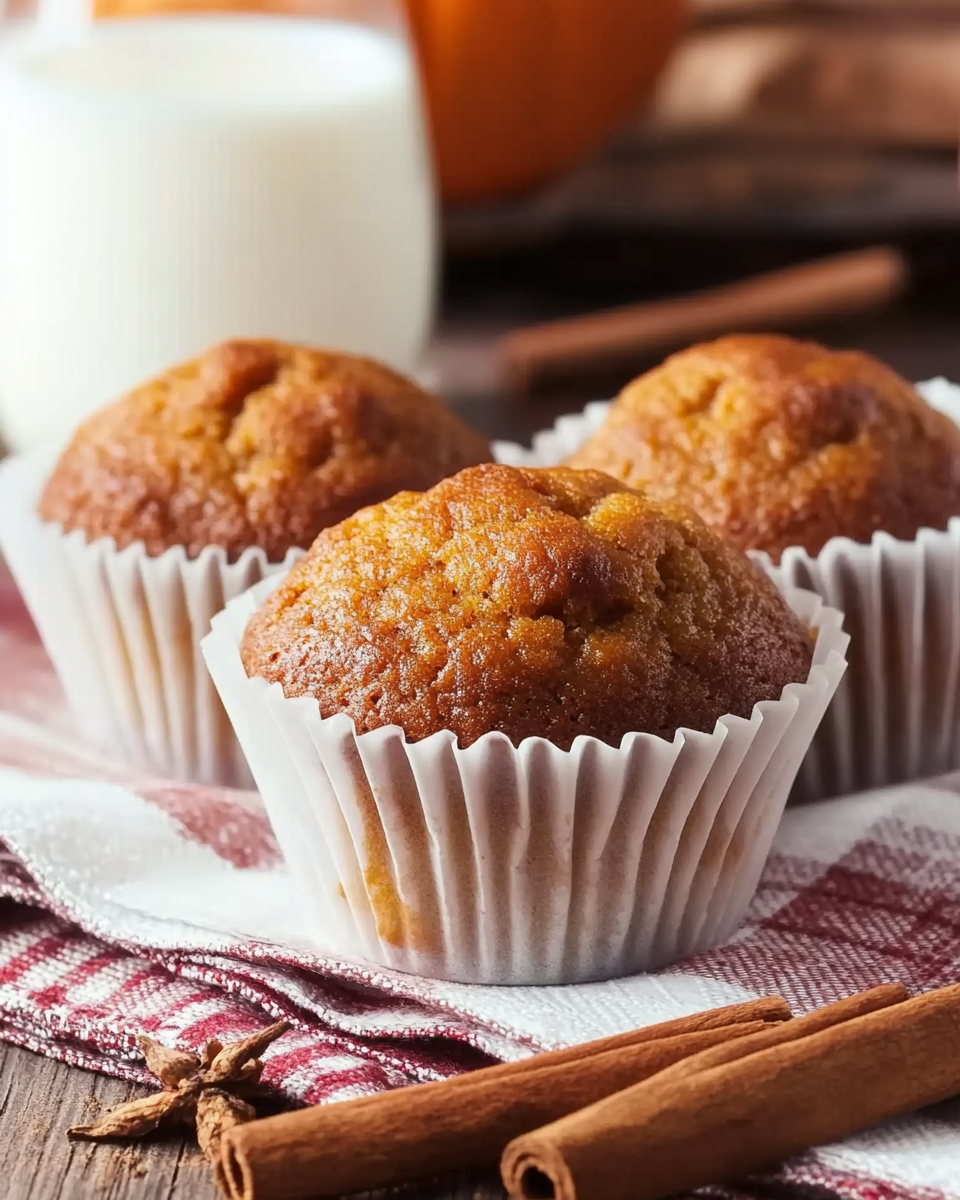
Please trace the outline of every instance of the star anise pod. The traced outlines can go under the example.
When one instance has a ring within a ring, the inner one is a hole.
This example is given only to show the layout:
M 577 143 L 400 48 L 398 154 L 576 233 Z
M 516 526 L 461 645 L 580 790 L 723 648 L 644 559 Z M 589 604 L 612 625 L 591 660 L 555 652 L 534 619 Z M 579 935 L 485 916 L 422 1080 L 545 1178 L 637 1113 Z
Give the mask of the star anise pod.
M 268 1046 L 290 1028 L 289 1022 L 281 1021 L 256 1034 L 226 1046 L 216 1041 L 208 1042 L 200 1058 L 186 1051 L 168 1048 L 146 1035 L 137 1039 L 149 1069 L 163 1085 L 163 1091 L 133 1100 L 107 1112 L 93 1124 L 73 1127 L 66 1132 L 72 1137 L 98 1141 L 142 1137 L 164 1123 L 178 1122 L 195 1127 L 199 1144 L 214 1168 L 218 1185 L 226 1193 L 220 1158 L 220 1144 L 223 1133 L 231 1127 L 255 1119 L 256 1113 L 249 1100 L 255 1097 L 263 1067 L 260 1056 Z

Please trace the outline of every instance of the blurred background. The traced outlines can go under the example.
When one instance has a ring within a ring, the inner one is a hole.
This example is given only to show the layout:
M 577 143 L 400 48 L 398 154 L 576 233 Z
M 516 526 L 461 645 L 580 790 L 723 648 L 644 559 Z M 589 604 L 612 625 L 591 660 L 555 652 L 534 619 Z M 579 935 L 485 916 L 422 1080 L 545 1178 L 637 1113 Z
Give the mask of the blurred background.
M 955 0 L 694 0 L 649 100 L 601 150 L 531 197 L 450 208 L 446 212 L 445 327 L 433 351 L 438 374 L 463 397 L 489 391 L 491 358 L 480 345 L 479 323 L 486 318 L 492 331 L 517 322 L 676 295 L 858 247 L 890 243 L 903 252 L 909 265 L 907 284 L 893 300 L 868 311 L 805 321 L 798 328 L 829 343 L 871 349 L 912 379 L 960 373 L 960 198 L 957 183 L 957 147 L 960 130 L 960 4 Z M 607 378 L 554 379 L 552 386 L 579 401 L 622 384 L 626 369 L 617 363 Z M 532 405 L 538 417 L 565 404 L 552 396 Z M 635 367 L 649 365 L 650 354 L 637 356 Z
M 405 9 L 429 114 L 429 135 L 439 187 L 439 299 L 420 374 L 487 433 L 523 436 L 586 400 L 609 394 L 639 370 L 658 360 L 679 336 L 671 326 L 630 346 L 630 320 L 614 354 L 597 351 L 573 370 L 560 361 L 522 377 L 504 374 L 511 349 L 504 336 L 538 323 L 679 297 L 861 248 L 885 245 L 888 256 L 868 281 L 838 294 L 804 306 L 802 318 L 783 316 L 784 294 L 769 308 L 769 328 L 799 329 L 831 344 L 871 349 L 910 378 L 960 374 L 960 193 L 956 176 L 960 129 L 960 0 L 406 0 Z M 325 0 L 95 0 L 94 17 L 127 17 L 175 11 L 252 11 L 316 16 Z M 723 294 L 714 301 L 706 332 L 723 332 Z M 30 20 L 30 0 L 12 0 L 8 15 Z M 558 330 L 554 345 L 574 335 Z

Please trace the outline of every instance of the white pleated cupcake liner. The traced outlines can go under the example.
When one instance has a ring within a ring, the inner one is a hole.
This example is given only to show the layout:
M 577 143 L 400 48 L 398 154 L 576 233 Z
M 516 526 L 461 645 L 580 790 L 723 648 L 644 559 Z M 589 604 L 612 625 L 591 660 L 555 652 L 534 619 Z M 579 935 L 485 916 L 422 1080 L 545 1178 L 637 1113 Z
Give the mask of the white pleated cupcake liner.
M 816 800 L 960 769 L 960 514 L 945 530 L 922 530 L 914 541 L 901 541 L 880 533 L 867 545 L 840 538 L 833 539 L 814 557 L 797 547 L 786 551 L 778 567 L 763 553 L 751 555 L 780 585 L 814 589 L 827 604 L 842 611 L 851 641 L 848 673 L 798 775 L 792 801 Z M 498 442 L 498 458 L 513 465 L 554 466 L 578 449 L 602 424 L 610 405 L 599 401 L 534 436 L 532 449 Z M 917 386 L 928 402 L 960 425 L 960 388 L 940 378 Z
M 321 719 L 315 699 L 284 697 L 281 685 L 246 676 L 238 650 L 248 620 L 277 584 L 269 579 L 227 605 L 203 643 L 203 652 L 256 779 L 281 846 L 317 923 L 318 936 L 339 952 L 414 974 L 484 984 L 554 984 L 610 978 L 656 967 L 719 943 L 735 931 L 750 901 L 798 767 L 844 672 L 847 639 L 840 616 L 811 593 L 791 588 L 786 597 L 796 613 L 818 634 L 809 680 L 786 687 L 780 699 L 757 704 L 749 720 L 726 715 L 711 734 L 682 730 L 671 743 L 649 734 L 628 734 L 618 748 L 581 736 L 567 752 L 538 737 L 516 746 L 495 731 L 462 750 L 449 730 L 410 744 L 396 725 L 358 735 L 352 720 L 343 714 Z
M 868 546 L 836 537 L 816 557 L 791 547 L 776 567 L 764 553 L 752 556 L 779 586 L 809 586 L 828 603 L 842 608 L 851 638 L 848 674 L 798 776 L 796 800 L 820 799 L 947 772 L 960 766 L 960 519 L 954 518 L 946 531 L 923 530 L 909 543 L 878 533 Z
M 204 663 L 199 647 L 213 617 L 230 600 L 269 575 L 287 569 L 301 552 L 291 552 L 283 564 L 271 564 L 260 549 L 250 549 L 232 564 L 221 547 L 210 547 L 191 560 L 180 546 L 151 558 L 140 542 L 119 551 L 109 537 L 89 543 L 81 531 L 65 533 L 59 525 L 42 521 L 36 509 L 52 461 L 48 453 L 9 458 L 0 465 L 0 548 L 35 623 L 81 729 L 91 742 L 140 768 L 176 779 L 249 788 L 253 779 Z
M 611 406 L 612 401 L 596 401 L 587 405 L 583 412 L 564 415 L 559 418 L 551 428 L 539 431 L 533 435 L 531 447 L 526 447 L 514 442 L 501 440 L 492 443 L 496 461 L 510 466 L 548 467 L 558 465 L 576 450 L 601 427 Z

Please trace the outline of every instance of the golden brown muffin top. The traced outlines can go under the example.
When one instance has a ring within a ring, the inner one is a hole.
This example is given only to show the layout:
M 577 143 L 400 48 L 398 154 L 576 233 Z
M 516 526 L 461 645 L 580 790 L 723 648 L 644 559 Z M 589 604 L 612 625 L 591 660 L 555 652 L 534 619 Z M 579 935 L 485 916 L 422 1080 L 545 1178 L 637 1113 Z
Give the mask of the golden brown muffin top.
M 757 701 L 779 698 L 786 683 L 806 680 L 811 662 L 811 636 L 765 576 L 689 511 L 652 501 L 599 472 L 522 469 L 490 464 L 463 471 L 423 494 L 403 493 L 326 530 L 248 625 L 240 652 L 248 674 L 281 683 L 286 697 L 314 696 L 323 716 L 346 712 L 361 732 L 396 723 L 412 742 L 449 728 L 465 747 L 489 731 L 500 730 L 516 744 L 528 736 L 542 736 L 567 749 L 581 733 L 615 745 L 631 730 L 671 738 L 680 726 L 709 732 L 723 714 L 749 715 Z
M 438 399 L 382 365 L 365 359 L 264 340 L 222 343 L 199 358 L 167 372 L 94 415 L 79 428 L 47 484 L 39 508 L 42 518 L 82 532 L 92 541 L 109 535 L 122 547 L 141 540 L 151 556 L 181 544 L 192 558 L 208 545 L 221 545 L 234 560 L 248 547 L 261 547 L 272 561 L 281 561 L 291 547 L 308 547 L 319 531 L 361 508 L 407 488 L 422 489 L 461 469 L 491 459 L 489 442 L 459 421 Z
M 689 349 L 628 385 L 615 402 L 602 428 L 567 460 L 570 466 L 603 470 L 657 498 L 687 504 L 741 548 L 766 550 L 776 562 L 790 545 L 817 555 L 829 539 L 840 535 L 867 544 L 878 530 L 909 541 L 924 527 L 943 529 L 960 510 L 960 429 L 928 405 L 911 385 L 871 357 L 857 352 L 836 352 L 781 336 L 735 336 Z

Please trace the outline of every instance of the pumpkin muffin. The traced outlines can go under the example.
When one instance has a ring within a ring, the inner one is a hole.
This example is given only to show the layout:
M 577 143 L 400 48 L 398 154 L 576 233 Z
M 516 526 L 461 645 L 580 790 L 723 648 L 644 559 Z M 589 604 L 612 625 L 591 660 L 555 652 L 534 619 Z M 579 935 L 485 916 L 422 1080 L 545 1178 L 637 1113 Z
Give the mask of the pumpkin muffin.
M 193 559 L 207 546 L 223 546 L 231 562 L 249 547 L 260 547 L 271 561 L 280 562 L 291 548 L 308 546 L 320 530 L 402 489 L 424 489 L 461 469 L 492 458 L 487 440 L 461 423 L 439 400 L 388 368 L 366 359 L 265 340 L 230 341 L 140 387 L 92 417 L 78 430 L 46 485 L 39 503 L 40 516 L 70 531 L 81 530 L 90 541 L 111 536 L 119 549 L 139 541 L 152 557 L 178 545 Z
M 867 544 L 878 530 L 908 542 L 923 528 L 942 530 L 960 511 L 960 428 L 929 406 L 911 385 L 866 353 L 834 351 L 781 336 L 731 336 L 681 353 L 629 385 L 616 400 L 601 428 L 567 460 L 569 466 L 602 470 L 656 498 L 686 504 L 740 548 L 766 551 L 775 562 L 793 545 L 815 556 L 835 536 Z
M 491 457 L 489 444 L 416 384 L 370 360 L 267 340 L 229 341 L 137 388 L 83 423 L 53 469 L 45 453 L 16 457 L 0 467 L 0 543 L 87 740 L 151 772 L 186 780 L 248 788 L 254 781 L 198 649 L 217 611 L 257 582 L 287 569 L 323 528 L 403 488 L 429 488 L 445 476 Z
M 411 742 L 450 729 L 464 748 L 494 729 L 516 743 L 538 735 L 565 749 L 581 734 L 618 746 L 627 732 L 647 732 L 671 739 L 680 727 L 710 732 L 725 713 L 748 717 L 757 702 L 779 698 L 785 685 L 806 680 L 812 661 L 812 639 L 767 577 L 689 511 L 651 499 L 596 471 L 523 469 L 490 464 L 462 471 L 423 494 L 403 493 L 324 531 L 247 626 L 240 652 L 246 674 L 281 683 L 286 698 L 313 696 L 323 717 L 346 712 L 360 733 L 396 723 Z

